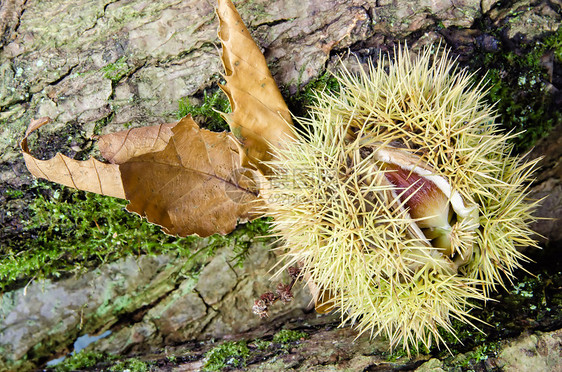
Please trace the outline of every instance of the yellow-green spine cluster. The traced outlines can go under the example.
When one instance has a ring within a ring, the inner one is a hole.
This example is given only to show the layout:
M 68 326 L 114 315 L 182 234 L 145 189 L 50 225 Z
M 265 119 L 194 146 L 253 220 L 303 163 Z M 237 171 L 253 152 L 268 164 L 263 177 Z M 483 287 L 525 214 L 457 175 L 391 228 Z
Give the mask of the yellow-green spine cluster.
M 427 48 L 417 57 L 411 57 L 407 48 L 397 51 L 393 61 L 381 58 L 376 65 L 355 74 L 344 69 L 339 79 L 341 89 L 338 94 L 319 92 L 317 105 L 311 111 L 311 119 L 300 119 L 303 130 L 296 141 L 287 142 L 270 165 L 276 172 L 270 179 L 272 187 L 266 191 L 270 216 L 274 217 L 274 226 L 285 243 L 286 266 L 299 264 L 307 278 L 326 295 L 319 302 L 329 300 L 342 311 L 342 319 L 357 325 L 361 332 L 386 335 L 392 347 L 401 344 L 409 351 L 410 345 L 429 345 L 441 341 L 440 328 L 450 332 L 453 318 L 472 323 L 469 312 L 475 305 L 472 300 L 487 300 L 489 292 L 526 259 L 516 248 L 535 244 L 528 226 L 536 202 L 525 201 L 534 163 L 510 155 L 509 135 L 500 133 L 494 123 L 494 110 L 484 102 L 485 91 L 482 86 L 472 84 L 470 75 L 457 69 L 444 50 Z

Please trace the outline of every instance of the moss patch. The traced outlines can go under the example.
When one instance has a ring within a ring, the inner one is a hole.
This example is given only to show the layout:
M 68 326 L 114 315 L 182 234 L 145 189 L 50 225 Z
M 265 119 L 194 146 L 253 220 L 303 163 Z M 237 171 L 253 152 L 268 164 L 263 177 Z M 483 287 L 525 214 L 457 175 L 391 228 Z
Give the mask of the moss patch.
M 478 309 L 471 314 L 484 321 L 488 324 L 475 323 L 484 333 L 458 321 L 452 322 L 456 335 L 442 333 L 450 350 L 434 350 L 430 353 L 450 363 L 459 361 L 453 358 L 458 354 L 464 354 L 464 360 L 466 364 L 472 366 L 490 357 L 496 357 L 499 349 L 499 343 L 505 339 L 515 337 L 526 331 L 551 331 L 559 328 L 562 324 L 562 274 L 554 268 L 547 268 L 545 263 L 538 276 L 523 275 L 505 290 L 501 290 L 493 295 L 494 302 L 488 302 L 485 307 Z
M 95 352 L 91 351 L 82 351 L 74 354 L 55 366 L 53 371 L 60 372 L 66 372 L 80 370 L 93 367 L 102 362 L 108 362 L 116 359 L 116 356 L 111 355 L 104 353 Z
M 54 368 L 46 368 L 56 372 L 65 372 L 81 370 L 99 370 L 115 372 L 122 372 L 126 371 L 133 372 L 146 372 L 150 370 L 150 363 L 141 360 L 137 358 L 131 358 L 120 361 L 118 356 L 110 354 L 91 351 L 82 351 L 72 355 L 53 367 Z
M 403 359 L 408 358 L 408 355 L 406 351 L 401 349 L 396 349 L 390 352 L 384 352 L 383 355 L 386 361 L 393 363 Z M 420 350 L 422 350 L 421 347 Z
M 204 371 L 218 371 L 230 368 L 240 368 L 252 363 L 265 360 L 263 358 L 270 358 L 274 355 L 287 353 L 288 348 L 294 345 L 308 336 L 306 332 L 295 330 L 282 330 L 273 336 L 272 342 L 265 339 L 257 339 L 248 344 L 246 341 L 228 342 L 223 343 L 208 351 L 205 355 L 206 361 L 204 367 Z
M 499 349 L 499 342 L 493 342 L 478 346 L 476 349 L 464 355 L 464 359 L 462 359 L 453 365 L 449 365 L 451 368 L 455 365 L 459 365 L 467 368 L 476 367 L 480 363 L 486 361 L 490 357 L 497 357 L 497 353 Z
M 136 358 L 132 358 L 124 361 L 121 361 L 110 367 L 108 370 L 112 372 L 146 372 L 150 370 L 149 364 Z
M 527 270 L 538 274 L 533 276 L 522 270 L 515 272 L 511 283 L 507 283 L 505 288 L 498 288 L 497 292 L 492 293 L 492 300 L 485 304 L 479 303 L 480 308 L 473 309 L 471 315 L 478 319 L 482 319 L 485 323 L 475 321 L 476 329 L 468 324 L 456 320 L 452 322 L 453 334 L 441 330 L 440 334 L 443 338 L 445 347 L 437 348 L 434 344 L 430 350 L 425 350 L 422 344 L 418 345 L 420 352 L 441 360 L 444 370 L 454 370 L 458 367 L 470 370 L 485 370 L 485 363 L 488 358 L 494 358 L 499 355 L 503 341 L 517 337 L 524 333 L 541 332 L 548 332 L 558 329 L 562 326 L 562 273 L 560 263 L 556 256 L 555 250 L 547 250 L 534 253 L 531 257 L 536 263 L 527 265 Z M 389 353 L 382 353 L 386 360 L 390 362 L 395 362 L 408 356 L 402 349 L 397 349 Z
M 549 87 L 552 84 L 557 85 L 561 83 L 560 69 L 562 62 L 562 27 L 556 33 L 535 42 L 521 45 L 514 49 L 501 44 L 497 52 L 487 53 L 477 55 L 471 60 L 470 67 L 476 71 L 476 80 L 485 79 L 490 89 L 488 97 L 491 103 L 495 103 L 499 114 L 499 121 L 506 130 L 519 134 L 513 139 L 518 152 L 527 150 L 534 145 L 536 141 L 546 136 L 556 124 L 562 122 L 562 115 L 555 104 L 554 98 Z M 544 63 L 544 58 L 553 53 L 552 70 L 550 73 Z
M 22 216 L 23 231 L 20 239 L 11 240 L 1 247 L 2 255 L 0 259 L 0 288 L 5 290 L 21 281 L 26 281 L 32 278 L 55 278 L 84 271 L 129 255 L 175 252 L 180 255 L 189 255 L 193 238 L 176 239 L 161 233 L 159 228 L 125 211 L 125 201 L 119 199 L 78 191 L 41 181 L 36 181 L 31 189 L 32 199 L 28 201 L 28 216 Z
M 226 342 L 208 351 L 205 355 L 206 361 L 204 365 L 204 371 L 219 371 L 228 367 L 244 367 L 246 364 L 246 360 L 250 354 L 250 351 L 245 341 L 240 341 L 236 342 Z
M 230 234 L 224 236 L 216 234 L 208 238 L 207 246 L 202 251 L 208 256 L 213 256 L 219 247 L 230 246 L 232 250 L 232 255 L 230 258 L 230 263 L 237 267 L 242 267 L 245 260 L 249 254 L 249 249 L 252 243 L 257 242 L 263 242 L 268 240 L 271 233 L 271 222 L 272 218 L 260 218 L 240 226 Z
M 248 249 L 253 241 L 269 232 L 269 223 L 268 219 L 259 219 L 239 227 L 228 236 L 215 235 L 208 238 L 199 251 L 194 251 L 197 242 L 202 240 L 197 237 L 178 238 L 164 234 L 158 226 L 151 224 L 135 215 L 128 213 L 125 209 L 126 201 L 96 194 L 79 191 L 42 181 L 35 181 L 32 187 L 28 190 L 24 199 L 11 200 L 12 202 L 27 203 L 27 210 L 12 218 L 19 221 L 21 232 L 15 237 L 2 242 L 0 249 L 0 290 L 5 291 L 25 284 L 32 279 L 58 278 L 92 269 L 104 263 L 113 262 L 125 256 L 138 256 L 148 254 L 172 254 L 193 260 L 214 255 L 218 247 L 231 246 L 233 251 L 232 262 L 240 267 L 248 254 Z M 22 191 L 10 190 L 11 197 L 21 197 Z
M 335 76 L 328 72 L 323 72 L 319 77 L 300 88 L 296 94 L 292 95 L 287 91 L 283 91 L 283 96 L 286 97 L 287 104 L 291 112 L 296 116 L 307 117 L 308 113 L 308 108 L 317 102 L 317 92 L 330 91 L 334 92 L 339 91 L 340 87 L 338 80 Z
M 200 105 L 191 102 L 195 100 L 188 97 L 180 98 L 177 115 L 178 119 L 190 114 L 191 114 L 196 122 L 201 126 L 212 131 L 217 131 L 217 132 L 230 130 L 229 129 L 228 125 L 219 112 L 230 113 L 230 105 L 228 100 L 223 92 L 218 88 L 210 93 L 204 90 Z
M 112 81 L 114 84 L 118 82 L 132 70 L 132 68 L 127 62 L 127 58 L 124 56 L 114 62 L 107 65 L 101 69 L 104 73 L 104 77 Z
M 273 342 L 275 343 L 286 344 L 301 340 L 307 337 L 307 334 L 304 332 L 296 330 L 289 330 L 285 329 L 280 331 L 276 334 L 273 337 Z

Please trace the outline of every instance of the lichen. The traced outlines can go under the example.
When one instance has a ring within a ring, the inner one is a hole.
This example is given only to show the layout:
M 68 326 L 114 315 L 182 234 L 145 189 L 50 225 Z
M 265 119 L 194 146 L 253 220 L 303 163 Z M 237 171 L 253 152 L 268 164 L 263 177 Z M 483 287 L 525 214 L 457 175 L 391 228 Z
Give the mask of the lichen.
M 114 62 L 107 65 L 100 70 L 104 72 L 104 77 L 111 80 L 114 84 L 118 82 L 132 70 L 132 68 L 127 62 L 127 57 L 123 56 L 118 59 Z

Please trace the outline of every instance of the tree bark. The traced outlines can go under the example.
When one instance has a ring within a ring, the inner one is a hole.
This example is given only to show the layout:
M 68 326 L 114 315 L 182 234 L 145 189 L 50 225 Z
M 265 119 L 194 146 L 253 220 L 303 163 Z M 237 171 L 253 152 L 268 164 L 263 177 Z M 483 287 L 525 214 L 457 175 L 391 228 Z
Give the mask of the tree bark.
M 28 190 L 32 182 L 19 153 L 18 143 L 29 121 L 47 115 L 57 123 L 43 133 L 53 140 L 41 148 L 43 157 L 49 157 L 60 149 L 71 157 L 91 152 L 93 134 L 114 132 L 127 128 L 175 121 L 180 98 L 199 97 L 205 89 L 214 89 L 222 80 L 213 3 L 205 0 L 127 1 L 108 0 L 76 1 L 7 0 L 0 4 L 0 190 Z M 198 303 L 206 316 L 217 311 L 222 316 L 202 321 L 201 334 L 186 331 L 178 324 L 157 320 L 143 302 L 123 315 L 138 314 L 129 321 L 112 319 L 106 328 L 98 323 L 80 330 L 74 322 L 71 329 L 55 335 L 62 341 L 40 346 L 45 339 L 32 340 L 21 348 L 18 361 L 8 354 L 7 318 L 0 320 L 1 368 L 33 368 L 70 348 L 77 335 L 111 328 L 114 335 L 90 348 L 119 353 L 137 352 L 163 370 L 197 370 L 205 364 L 204 355 L 213 346 L 197 343 L 203 339 L 220 336 L 224 340 L 249 340 L 250 355 L 245 361 L 247 369 L 278 370 L 440 370 L 463 364 L 482 370 L 544 365 L 553 370 L 562 366 L 558 352 L 562 330 L 560 297 L 562 285 L 559 258 L 552 253 L 561 245 L 562 233 L 558 219 L 562 214 L 561 127 L 557 126 L 533 151 L 530 157 L 545 156 L 533 190 L 536 197 L 546 197 L 536 215 L 553 219 L 537 221 L 534 228 L 545 237 L 543 253 L 529 252 L 540 263 L 530 271 L 543 274 L 535 281 L 518 281 L 533 288 L 534 297 L 525 298 L 514 292 L 499 291 L 496 298 L 507 306 L 490 303 L 482 313 L 494 327 L 484 327 L 489 335 L 478 343 L 468 333 L 459 336 L 466 346 L 455 345 L 453 353 L 462 353 L 454 358 L 437 350 L 412 358 L 385 352 L 386 341 L 357 334 L 351 327 L 337 328 L 338 316 L 318 317 L 309 310 L 309 297 L 305 292 L 291 308 L 281 309 L 268 321 L 248 320 L 244 327 L 235 327 L 237 314 L 228 313 L 229 307 L 241 312 L 240 300 L 248 305 L 268 286 L 247 273 L 220 267 L 233 278 L 232 287 L 213 302 L 205 294 L 190 292 L 191 304 Z M 484 53 L 521 53 L 522 46 L 556 32 L 562 19 L 560 1 L 512 2 L 464 0 L 452 1 L 326 0 L 242 0 L 235 3 L 258 45 L 262 47 L 272 72 L 287 99 L 299 92 L 305 85 L 353 54 L 362 62 L 405 41 L 414 49 L 440 41 L 449 46 L 462 65 Z M 540 58 L 550 79 L 546 87 L 555 98 L 561 87 L 559 66 L 547 52 Z M 271 341 L 274 334 L 286 327 L 306 332 L 302 340 L 270 344 L 261 351 L 255 339 Z M 19 220 L 3 213 L 1 240 L 17 236 Z M 270 256 L 260 258 L 263 262 L 255 265 L 263 276 L 272 264 Z M 178 295 L 186 282 L 176 281 L 166 293 Z M 148 338 L 130 341 L 152 327 L 158 327 Z M 155 296 L 149 306 L 169 301 Z M 519 349 L 530 351 L 524 355 L 516 355 Z M 172 325 L 181 328 L 184 333 L 174 331 Z M 164 347 L 167 353 L 153 352 Z M 13 208 L 24 210 L 23 204 Z M 171 327 L 167 335 L 164 326 Z

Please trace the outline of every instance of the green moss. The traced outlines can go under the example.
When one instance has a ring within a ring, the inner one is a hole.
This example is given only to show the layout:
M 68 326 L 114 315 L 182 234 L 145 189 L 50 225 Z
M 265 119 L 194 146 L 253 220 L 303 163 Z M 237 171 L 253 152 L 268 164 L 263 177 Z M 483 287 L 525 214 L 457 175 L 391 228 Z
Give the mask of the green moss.
M 168 355 L 166 358 L 169 363 L 171 363 L 175 364 L 177 361 L 177 357 L 174 355 Z
M 4 191 L 6 197 L 12 199 L 16 199 L 20 198 L 24 196 L 24 192 L 20 190 L 14 189 L 9 188 Z
M 272 342 L 261 339 L 257 339 L 252 342 L 252 343 L 255 348 L 259 351 L 264 351 L 268 349 L 272 346 Z
M 224 131 L 229 129 L 228 125 L 219 112 L 228 113 L 230 112 L 230 105 L 228 100 L 224 94 L 219 88 L 211 94 L 207 94 L 207 90 L 203 92 L 202 104 L 198 105 L 193 104 L 188 97 L 180 99 L 177 115 L 178 119 L 190 114 L 203 127 L 212 131 Z
M 149 371 L 149 364 L 140 360 L 136 358 L 131 358 L 117 363 L 109 368 L 109 371 L 114 372 L 145 372 Z
M 489 357 L 495 357 L 498 352 L 501 340 L 516 337 L 525 331 L 558 329 L 562 323 L 562 290 L 562 274 L 554 267 L 555 272 L 546 270 L 547 263 L 538 266 L 545 267 L 536 277 L 530 276 L 522 276 L 519 280 L 515 280 L 509 291 L 501 290 L 494 294 L 493 301 L 488 302 L 484 307 L 475 310 L 470 314 L 479 319 L 483 319 L 487 324 L 475 323 L 483 332 L 476 329 L 465 323 L 458 321 L 452 321 L 453 333 L 440 332 L 446 344 L 449 349 L 438 350 L 434 347 L 430 352 L 434 356 L 444 360 L 450 366 L 462 364 L 466 367 L 473 367 Z
M 394 351 L 388 352 L 383 353 L 383 357 L 384 357 L 386 361 L 393 363 L 399 360 L 404 358 L 408 358 L 408 355 L 406 351 L 402 349 L 395 349 Z
M 207 243 L 203 249 L 195 253 L 195 255 L 204 255 L 207 257 L 211 257 L 215 255 L 217 249 L 221 247 L 227 246 L 231 248 L 233 254 L 230 258 L 230 262 L 237 267 L 242 267 L 244 262 L 248 255 L 251 244 L 255 242 L 264 242 L 269 239 L 271 224 L 271 218 L 260 218 L 239 226 L 234 231 L 227 235 L 222 235 L 216 234 L 209 237 Z
M 305 332 L 294 330 L 285 330 L 287 329 L 279 331 L 277 334 L 275 334 L 273 338 L 273 342 L 276 343 L 286 344 L 301 340 L 307 337 L 307 335 Z
M 104 263 L 113 262 L 125 256 L 137 256 L 147 254 L 172 254 L 189 259 L 186 268 L 205 257 L 213 256 L 219 247 L 226 246 L 232 247 L 234 264 L 241 266 L 248 254 L 248 249 L 252 241 L 258 240 L 269 231 L 269 220 L 259 219 L 247 224 L 239 226 L 232 234 L 224 236 L 215 235 L 208 238 L 203 248 L 196 252 L 192 251 L 196 242 L 202 239 L 197 237 L 177 238 L 164 234 L 159 227 L 151 224 L 135 215 L 128 213 L 125 209 L 126 201 L 96 194 L 83 192 L 42 181 L 36 181 L 30 191 L 34 197 L 28 201 L 27 216 L 20 216 L 23 225 L 21 234 L 16 238 L 1 242 L 0 251 L 0 290 L 6 290 L 26 283 L 31 279 L 56 278 L 76 273 L 80 273 Z
M 284 92 L 284 97 L 287 97 L 287 104 L 292 113 L 297 116 L 306 117 L 308 108 L 317 102 L 317 92 L 326 91 L 339 91 L 340 85 L 336 77 L 329 72 L 325 72 L 319 76 L 319 77 L 300 88 L 296 94 L 291 94 L 287 91 Z
M 208 351 L 205 355 L 206 361 L 204 365 L 204 371 L 219 371 L 228 367 L 244 367 L 250 352 L 245 341 L 240 341 L 238 342 L 226 342 Z
M 123 56 L 113 63 L 107 65 L 101 69 L 104 73 L 104 77 L 110 80 L 114 83 L 118 82 L 132 70 L 132 68 L 127 62 L 127 57 Z
M 98 366 L 97 370 L 116 372 L 122 372 L 126 371 L 133 372 L 146 372 L 150 370 L 150 364 L 135 358 L 118 361 L 117 362 L 118 356 L 110 354 L 91 351 L 81 351 L 69 357 L 54 367 L 54 371 L 59 372 L 64 372 L 88 369 Z
M 561 63 L 562 63 L 562 28 L 559 28 L 557 32 L 553 35 L 545 40 L 545 44 L 548 49 L 552 49 L 554 53 L 554 55 L 556 62 Z
M 159 228 L 125 211 L 125 201 L 92 193 L 82 192 L 37 180 L 32 190 L 36 197 L 28 203 L 29 218 L 23 222 L 24 226 L 22 236 L 28 236 L 23 240 L 12 240 L 0 248 L 0 288 L 8 287 L 19 280 L 31 278 L 54 278 L 73 273 L 81 272 L 107 262 L 111 262 L 128 255 L 132 255 L 176 252 L 181 255 L 189 255 L 191 244 L 195 238 L 179 239 L 167 236 L 161 232 Z
M 61 372 L 74 371 L 93 367 L 101 362 L 105 362 L 110 361 L 117 358 L 115 356 L 104 353 L 95 352 L 91 351 L 81 351 L 74 354 L 55 366 L 54 370 L 57 372 Z
M 479 363 L 486 360 L 490 357 L 497 357 L 497 353 L 499 349 L 499 342 L 493 342 L 488 344 L 480 345 L 474 350 L 465 354 L 464 355 L 465 359 L 460 361 L 456 361 L 454 365 L 459 365 L 462 367 L 475 367 Z
M 94 125 L 93 132 L 94 135 L 101 135 L 101 132 L 104 127 L 112 121 L 116 113 L 112 112 L 109 115 L 101 119 L 96 121 Z
M 536 42 L 530 53 L 525 56 L 525 61 L 527 65 L 540 68 L 540 59 L 544 54 L 545 52 L 552 51 L 554 55 L 555 62 L 562 63 L 562 27 L 560 27 L 556 32 L 545 38 Z
M 231 246 L 233 254 L 230 259 L 231 263 L 237 267 L 243 267 L 243 264 L 249 253 L 249 249 L 252 243 L 259 242 L 266 242 L 271 234 L 271 224 L 272 218 L 260 218 L 240 226 L 238 228 L 228 235 L 224 236 L 217 234 L 214 235 L 209 238 L 209 243 L 206 248 L 207 255 L 213 255 L 218 247 L 227 246 Z
M 521 152 L 530 148 L 540 139 L 546 136 L 557 123 L 562 122 L 562 114 L 554 105 L 553 98 L 548 89 L 550 77 L 541 63 L 541 59 L 546 53 L 553 52 L 555 56 L 555 63 L 561 63 L 562 49 L 562 28 L 558 32 L 538 41 L 524 45 L 517 52 L 510 51 L 506 52 L 500 48 L 498 52 L 481 54 L 472 59 L 471 66 L 476 72 L 476 80 L 485 79 L 490 89 L 488 97 L 491 102 L 495 104 L 500 116 L 499 120 L 505 129 L 519 134 L 513 140 L 517 151 Z

